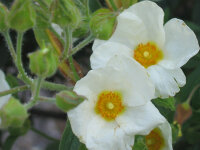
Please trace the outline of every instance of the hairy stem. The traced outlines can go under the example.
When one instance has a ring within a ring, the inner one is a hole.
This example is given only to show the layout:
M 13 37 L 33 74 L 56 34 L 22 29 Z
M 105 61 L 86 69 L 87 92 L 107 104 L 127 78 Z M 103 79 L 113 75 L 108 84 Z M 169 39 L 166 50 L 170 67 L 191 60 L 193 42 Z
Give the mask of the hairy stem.
M 19 72 L 20 78 L 21 79 L 27 84 L 31 85 L 32 83 L 32 79 L 30 79 L 27 75 L 27 74 L 24 69 L 23 67 L 21 55 L 22 55 L 22 46 L 23 34 L 22 32 L 18 32 L 17 39 L 17 67 Z
M 13 45 L 9 32 L 9 30 L 8 30 L 2 34 L 4 35 L 4 36 L 7 43 L 8 47 L 9 50 L 11 55 L 14 62 L 15 64 L 17 60 L 17 58 L 16 53 L 14 48 Z
M 24 91 L 30 89 L 30 86 L 28 85 L 24 85 L 22 86 L 16 87 L 9 90 L 8 90 L 1 92 L 0 93 L 0 97 L 3 96 L 16 93 Z
M 68 57 L 69 51 L 72 47 L 72 32 L 70 28 L 71 27 L 66 27 L 64 33 L 65 31 L 65 39 L 66 41 L 64 46 L 64 50 L 62 54 L 61 61 L 62 62 Z
M 78 74 L 74 65 L 73 58 L 71 55 L 69 58 L 69 64 L 74 76 L 76 81 L 78 81 L 80 78 Z
M 69 56 L 76 54 L 78 51 L 93 41 L 95 37 L 91 34 L 87 37 L 87 38 L 80 43 L 75 47 L 71 50 L 73 51 L 70 51 Z
M 43 78 L 42 77 L 38 77 L 37 81 L 36 79 L 36 84 L 34 88 L 33 94 L 33 98 L 32 99 L 27 105 L 26 103 L 26 108 L 29 109 L 36 105 L 38 100 L 39 100 L 39 98 L 40 90 Z

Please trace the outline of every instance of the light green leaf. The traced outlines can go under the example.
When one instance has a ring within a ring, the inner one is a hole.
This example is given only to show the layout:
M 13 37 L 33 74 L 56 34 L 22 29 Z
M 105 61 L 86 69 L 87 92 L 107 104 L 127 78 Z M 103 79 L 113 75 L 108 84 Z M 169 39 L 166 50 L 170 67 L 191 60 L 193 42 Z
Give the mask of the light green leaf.
M 164 99 L 158 98 L 153 100 L 153 102 L 155 105 L 163 107 L 172 110 L 170 111 L 175 111 L 176 107 L 175 106 L 175 101 L 174 97 L 169 97 L 171 98 Z
M 132 150 L 148 150 L 147 146 L 146 145 L 145 137 L 144 136 L 136 135 L 135 138 L 135 143 Z

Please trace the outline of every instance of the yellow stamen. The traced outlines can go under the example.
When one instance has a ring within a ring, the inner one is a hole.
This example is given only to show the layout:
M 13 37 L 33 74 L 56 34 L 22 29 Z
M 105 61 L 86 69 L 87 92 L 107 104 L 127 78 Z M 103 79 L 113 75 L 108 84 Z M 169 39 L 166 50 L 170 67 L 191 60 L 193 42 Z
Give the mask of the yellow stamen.
M 155 128 L 157 129 L 152 130 L 149 135 L 146 136 L 146 144 L 148 148 L 148 150 L 162 150 L 163 146 L 164 148 L 165 142 L 163 136 L 160 130 L 161 129 Z
M 104 91 L 99 94 L 97 102 L 95 108 L 96 113 L 102 116 L 105 120 L 110 121 L 114 120 L 114 119 L 124 111 L 125 107 L 123 105 L 122 101 L 123 101 L 122 97 L 120 93 L 116 91 Z
M 157 47 L 157 45 L 151 42 L 146 43 L 148 44 L 142 44 L 142 43 L 137 46 L 134 50 L 134 53 L 133 58 L 146 68 L 149 68 L 147 67 L 157 64 L 162 58 L 163 60 L 163 54 L 161 50 Z

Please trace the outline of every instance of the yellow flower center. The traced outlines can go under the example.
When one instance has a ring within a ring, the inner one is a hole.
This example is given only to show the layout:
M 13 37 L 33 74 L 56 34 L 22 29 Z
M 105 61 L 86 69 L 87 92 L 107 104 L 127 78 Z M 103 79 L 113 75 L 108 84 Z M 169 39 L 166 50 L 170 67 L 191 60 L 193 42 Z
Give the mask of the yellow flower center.
M 149 66 L 157 64 L 163 57 L 163 55 L 162 51 L 156 46 L 157 45 L 151 42 L 146 43 L 148 44 L 142 44 L 142 43 L 137 46 L 134 51 L 134 56 L 133 56 L 136 61 L 137 61 L 146 68 L 150 67 Z
M 148 148 L 148 150 L 161 150 L 164 146 L 165 144 L 164 139 L 160 130 L 161 129 L 155 128 L 157 129 L 152 130 L 149 135 L 146 136 L 146 144 Z
M 117 116 L 123 112 L 125 108 L 123 105 L 122 101 L 122 96 L 119 92 L 115 91 L 104 91 L 99 94 L 97 102 L 95 108 L 96 113 L 101 115 L 105 120 L 110 121 L 114 120 Z

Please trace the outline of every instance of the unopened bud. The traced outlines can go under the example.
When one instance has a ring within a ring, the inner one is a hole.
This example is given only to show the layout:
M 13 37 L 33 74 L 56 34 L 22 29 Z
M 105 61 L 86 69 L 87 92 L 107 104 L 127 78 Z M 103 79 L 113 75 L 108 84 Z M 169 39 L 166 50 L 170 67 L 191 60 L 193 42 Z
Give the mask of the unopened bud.
M 81 20 L 81 16 L 80 12 L 78 8 L 74 3 L 72 0 L 54 0 L 52 3 L 51 7 L 52 19 L 53 22 L 61 26 L 61 27 L 65 27 L 69 25 L 74 28 L 76 28 L 79 24 Z
M 15 0 L 15 1 L 11 8 L 10 12 L 8 16 L 8 21 L 10 28 L 15 29 L 15 30 L 23 32 L 33 27 L 35 23 L 36 18 L 36 14 L 32 5 L 32 1 L 30 0 Z
M 6 6 L 5 6 L 1 3 L 0 4 L 0 32 L 2 32 L 6 30 L 7 29 L 8 29 L 7 21 L 6 18 L 7 20 L 8 10 Z
M 56 71 L 57 70 L 58 62 L 58 56 L 54 54 L 54 51 L 50 48 L 46 48 L 39 50 L 30 54 L 29 53 L 30 64 L 30 68 L 31 72 L 41 77 L 45 77 L 44 78 L 52 76 Z
M 137 3 L 138 0 L 106 0 L 106 3 L 108 7 L 112 10 L 117 10 L 123 8 L 121 9 L 125 9 L 131 6 L 136 3 Z
M 8 103 L 4 105 L 2 109 L 0 111 L 0 116 L 1 120 L 0 127 L 1 128 L 16 127 L 14 128 L 21 127 L 24 123 L 24 121 L 28 118 L 28 114 L 26 108 L 19 102 L 20 101 L 12 97 L 8 102 Z
M 90 21 L 90 27 L 93 34 L 98 38 L 104 40 L 108 40 L 111 36 L 114 31 L 116 23 L 116 16 L 113 12 L 108 9 L 103 8 L 98 10 L 92 15 L 92 17 Z
M 78 105 L 82 102 L 83 102 L 84 98 L 77 95 L 75 92 L 71 91 L 63 91 L 59 93 L 56 96 L 56 103 L 57 107 L 58 107 L 65 112 L 70 111 L 68 110 L 72 109 Z

